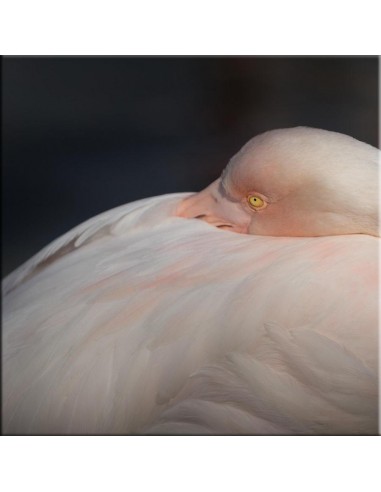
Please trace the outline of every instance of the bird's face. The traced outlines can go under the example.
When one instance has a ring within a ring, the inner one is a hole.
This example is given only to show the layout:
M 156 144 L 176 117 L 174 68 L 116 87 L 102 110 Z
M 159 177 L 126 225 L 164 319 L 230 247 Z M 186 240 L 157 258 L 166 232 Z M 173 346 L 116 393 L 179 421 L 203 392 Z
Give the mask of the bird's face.
M 337 145 L 331 132 L 303 128 L 272 131 L 259 136 L 250 141 L 232 158 L 219 179 L 200 192 L 190 196 L 180 203 L 177 213 L 180 217 L 200 219 L 216 227 L 238 233 L 271 236 L 322 236 L 343 234 L 364 233 L 376 235 L 368 225 L 367 219 L 359 210 L 359 206 L 352 198 L 358 194 L 352 192 L 354 179 L 350 174 L 350 166 L 346 176 L 342 171 L 335 155 L 341 155 L 338 148 L 343 145 L 341 141 Z
M 202 191 L 187 198 L 181 203 L 177 211 L 177 215 L 182 217 L 200 219 L 218 228 L 224 229 L 240 233 L 248 233 L 250 221 L 250 215 L 242 205 L 241 201 L 233 199 L 226 193 L 221 177 Z
M 232 180 L 227 178 L 229 174 L 225 173 L 205 189 L 185 199 L 180 205 L 177 211 L 177 215 L 182 217 L 200 219 L 218 228 L 245 234 L 281 236 L 300 236 L 307 235 L 306 231 L 305 214 L 298 209 L 297 199 L 273 193 L 266 193 L 266 190 L 259 186 L 246 186 L 242 187 L 234 186 Z M 249 184 L 246 180 L 242 180 L 244 184 Z M 310 220 L 314 212 L 310 211 Z
M 253 146 L 248 144 L 232 158 L 219 179 L 200 192 L 185 199 L 180 205 L 177 211 L 177 215 L 187 218 L 193 218 L 200 219 L 216 227 L 238 233 L 258 235 L 285 236 L 302 236 L 309 235 L 312 231 L 307 232 L 306 207 L 308 200 L 303 199 L 303 192 L 308 184 L 305 176 L 301 177 L 299 172 L 286 171 L 284 164 L 269 153 L 264 153 L 260 146 Z M 311 209 L 308 214 L 310 223 L 314 217 L 316 223 L 316 210 Z

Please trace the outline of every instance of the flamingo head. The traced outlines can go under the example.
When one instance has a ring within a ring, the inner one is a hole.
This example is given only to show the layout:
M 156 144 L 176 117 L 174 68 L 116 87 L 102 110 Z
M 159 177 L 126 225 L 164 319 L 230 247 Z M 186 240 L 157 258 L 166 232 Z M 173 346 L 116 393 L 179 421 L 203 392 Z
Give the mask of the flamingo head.
M 378 227 L 378 166 L 379 152 L 376 148 L 340 133 L 304 127 L 297 127 L 270 131 L 253 138 L 231 159 L 220 177 L 205 189 L 184 199 L 178 207 L 177 215 L 189 219 L 199 219 L 219 228 L 246 234 L 277 236 L 321 236 L 351 234 L 364 234 L 379 236 Z

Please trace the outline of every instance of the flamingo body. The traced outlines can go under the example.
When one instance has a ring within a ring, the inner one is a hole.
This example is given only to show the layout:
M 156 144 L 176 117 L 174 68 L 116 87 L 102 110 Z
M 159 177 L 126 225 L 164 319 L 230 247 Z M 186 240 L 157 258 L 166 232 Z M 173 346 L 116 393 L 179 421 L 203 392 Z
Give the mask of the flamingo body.
M 237 234 L 213 227 L 201 220 L 187 220 L 174 216 L 176 208 L 189 195 L 177 194 L 141 200 L 107 212 L 79 226 L 54 242 L 8 277 L 3 284 L 3 432 L 9 434 L 377 434 L 378 302 L 378 238 L 367 235 L 342 235 L 331 237 L 274 237 Z

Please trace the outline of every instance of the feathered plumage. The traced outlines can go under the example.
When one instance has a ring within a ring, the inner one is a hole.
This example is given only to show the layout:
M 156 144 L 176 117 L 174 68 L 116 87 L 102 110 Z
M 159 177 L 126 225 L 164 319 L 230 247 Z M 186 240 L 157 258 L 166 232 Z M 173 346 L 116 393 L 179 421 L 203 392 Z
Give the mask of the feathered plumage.
M 239 234 L 211 226 L 201 220 L 185 220 L 175 214 L 190 195 L 176 194 L 141 200 L 107 212 L 86 222 L 55 241 L 8 277 L 3 284 L 3 433 L 11 434 L 376 434 L 378 427 L 378 238 L 363 234 L 316 237 L 274 237 Z

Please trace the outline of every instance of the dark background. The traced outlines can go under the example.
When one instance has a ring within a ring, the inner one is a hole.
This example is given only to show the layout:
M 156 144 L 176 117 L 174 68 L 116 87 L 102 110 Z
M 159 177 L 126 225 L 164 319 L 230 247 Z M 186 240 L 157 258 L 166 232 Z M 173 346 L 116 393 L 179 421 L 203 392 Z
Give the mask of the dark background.
M 198 57 L 109 57 L 6 58 L 2 59 L 2 112 L 3 232 L 3 277 L 52 240 L 89 217 L 127 202 L 154 195 L 182 191 L 198 191 L 218 176 L 230 157 L 251 137 L 269 129 L 304 125 L 342 132 L 378 147 L 378 57 Z

